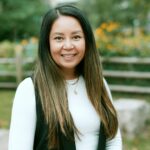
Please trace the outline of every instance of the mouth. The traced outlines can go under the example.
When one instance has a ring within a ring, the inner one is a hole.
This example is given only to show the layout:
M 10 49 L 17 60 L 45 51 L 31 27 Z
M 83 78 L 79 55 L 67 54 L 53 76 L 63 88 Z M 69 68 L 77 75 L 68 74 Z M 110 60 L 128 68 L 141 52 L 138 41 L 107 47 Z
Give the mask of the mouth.
M 62 54 L 60 55 L 66 59 L 70 59 L 76 56 L 78 54 Z

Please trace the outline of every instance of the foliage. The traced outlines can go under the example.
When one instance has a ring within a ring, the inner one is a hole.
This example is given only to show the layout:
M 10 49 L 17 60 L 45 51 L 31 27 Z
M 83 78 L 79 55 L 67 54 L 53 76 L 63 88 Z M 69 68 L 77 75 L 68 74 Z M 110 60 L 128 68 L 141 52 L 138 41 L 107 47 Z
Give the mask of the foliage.
M 95 34 L 97 45 L 97 47 L 102 55 L 107 56 L 132 56 L 145 57 L 149 57 L 150 55 L 150 50 L 149 52 L 150 46 L 149 42 L 150 40 L 150 35 L 145 35 L 142 29 L 143 28 L 135 28 L 135 30 L 133 30 L 130 28 L 124 28 L 117 22 L 104 22 L 95 30 Z
M 38 42 L 38 38 L 36 37 L 32 37 L 28 39 L 29 40 L 25 39 L 21 40 L 19 44 L 22 48 L 23 50 L 24 57 L 31 57 L 35 58 L 37 56 Z
M 0 57 L 4 57 L 2 58 L 7 57 L 14 57 L 14 55 L 15 43 L 11 42 L 7 40 L 6 41 L 0 42 Z
M 150 4 L 149 0 L 108 0 L 82 0 L 80 6 L 85 12 L 89 17 L 90 20 L 94 27 L 97 27 L 100 23 L 110 21 L 115 21 L 120 22 L 125 25 L 130 25 L 132 26 L 136 24 L 137 23 L 141 26 L 142 26 L 148 23 L 148 19 L 147 19 L 150 8 Z M 89 7 L 85 7 L 87 4 L 87 2 Z M 92 14 L 91 12 L 92 9 Z
M 0 58 L 16 57 L 15 56 L 15 52 L 18 51 L 23 51 L 23 56 L 26 57 L 33 57 L 35 58 L 37 54 L 38 39 L 36 37 L 32 37 L 28 39 L 23 39 L 17 42 L 5 41 L 0 42 Z
M 0 40 L 8 39 L 15 40 L 20 39 L 18 38 L 23 38 L 38 34 L 41 20 L 41 17 L 43 13 L 47 7 L 46 6 L 42 0 L 22 0 L 24 1 L 18 0 L 1 0 L 0 5 L 0 35 Z

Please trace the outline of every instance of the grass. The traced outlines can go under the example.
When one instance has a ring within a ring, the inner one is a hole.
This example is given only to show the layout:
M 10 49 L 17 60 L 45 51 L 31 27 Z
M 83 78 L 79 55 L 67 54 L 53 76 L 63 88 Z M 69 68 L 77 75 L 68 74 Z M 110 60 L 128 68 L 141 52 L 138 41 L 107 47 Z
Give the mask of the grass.
M 0 90 L 0 128 L 9 128 L 11 113 L 13 99 L 15 92 L 14 90 Z M 150 141 L 149 143 L 150 135 L 150 122 L 148 122 L 147 127 L 142 133 L 135 138 L 131 140 L 124 136 L 123 137 L 123 144 L 124 150 L 149 150 L 150 148 Z M 149 95 L 137 95 L 131 94 L 132 95 L 124 94 L 123 94 L 113 93 L 113 98 L 116 99 L 123 97 L 129 98 L 133 98 L 144 99 L 150 102 L 150 101 Z
M 10 90 L 6 90 L 8 91 L 2 90 L 0 90 L 0 128 L 9 128 L 11 113 L 13 99 L 15 92 L 16 91 Z
M 126 138 L 128 137 L 123 137 L 123 140 L 124 150 L 149 150 L 150 148 L 150 141 L 149 143 L 150 139 L 150 124 L 149 124 L 140 135 L 136 136 L 136 138 L 132 139 L 133 140 Z

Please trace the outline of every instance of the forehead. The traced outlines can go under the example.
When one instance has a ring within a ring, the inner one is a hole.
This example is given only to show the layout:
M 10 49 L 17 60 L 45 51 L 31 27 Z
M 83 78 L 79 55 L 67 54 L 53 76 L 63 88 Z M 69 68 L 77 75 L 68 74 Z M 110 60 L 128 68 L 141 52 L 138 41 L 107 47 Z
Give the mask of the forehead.
M 54 22 L 51 29 L 51 32 L 56 32 L 56 31 L 58 32 L 61 31 L 59 32 L 64 31 L 68 31 L 81 30 L 82 32 L 82 28 L 79 21 L 74 17 L 70 16 L 59 16 Z

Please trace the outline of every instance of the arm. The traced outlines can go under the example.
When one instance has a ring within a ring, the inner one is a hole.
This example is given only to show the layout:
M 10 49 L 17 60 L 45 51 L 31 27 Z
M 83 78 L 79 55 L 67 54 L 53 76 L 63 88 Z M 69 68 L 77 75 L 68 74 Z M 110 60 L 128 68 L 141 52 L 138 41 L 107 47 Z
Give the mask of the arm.
M 106 150 L 122 150 L 122 140 L 120 132 L 120 129 L 118 129 L 118 131 L 116 135 L 113 139 L 109 140 L 107 140 L 106 146 Z
M 33 146 L 35 130 L 36 126 L 36 107 L 34 89 L 33 84 L 31 78 L 28 78 L 23 81 L 20 84 L 17 89 L 14 100 L 13 105 L 12 112 L 10 129 L 9 136 L 9 140 L 8 149 L 11 150 L 33 150 Z
M 116 135 L 113 139 L 109 140 L 107 140 L 106 146 L 106 150 L 122 150 L 122 140 L 120 130 L 119 128 Z M 105 79 L 104 80 L 104 84 L 110 98 L 110 99 L 112 102 L 113 104 L 113 100 L 112 97 L 111 92 L 107 83 Z

